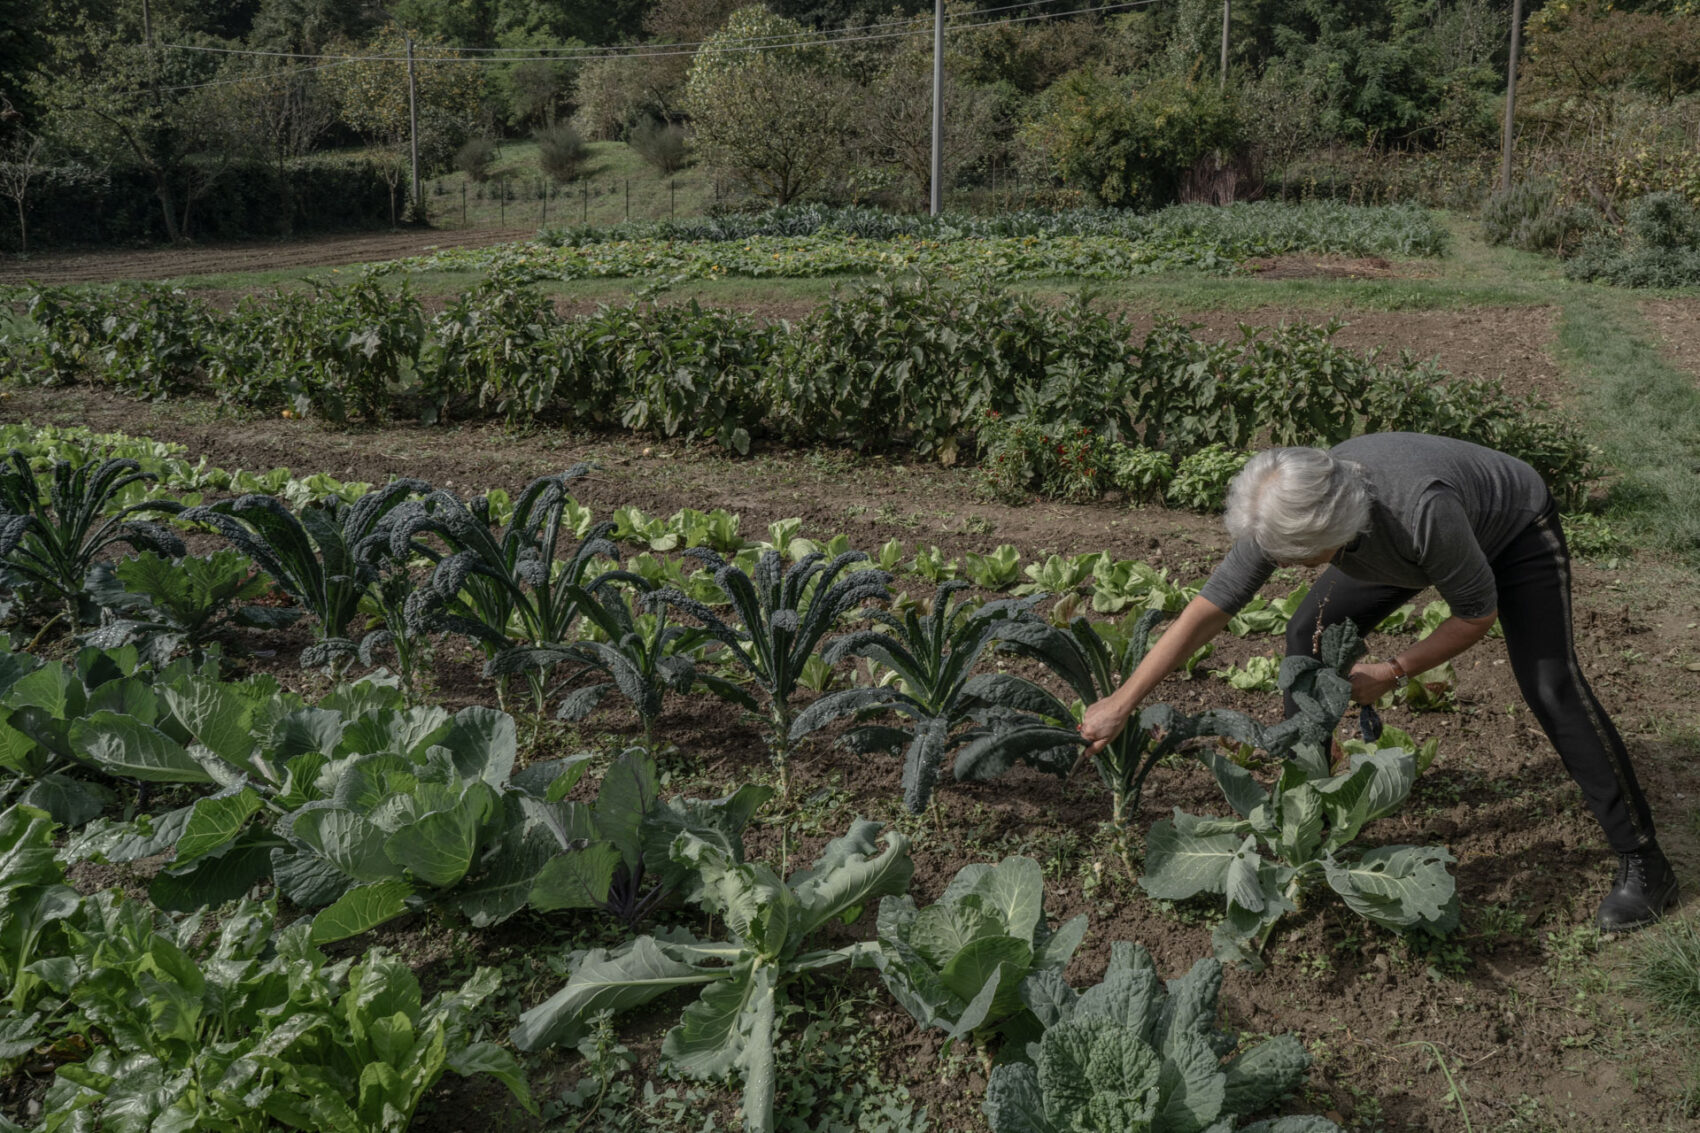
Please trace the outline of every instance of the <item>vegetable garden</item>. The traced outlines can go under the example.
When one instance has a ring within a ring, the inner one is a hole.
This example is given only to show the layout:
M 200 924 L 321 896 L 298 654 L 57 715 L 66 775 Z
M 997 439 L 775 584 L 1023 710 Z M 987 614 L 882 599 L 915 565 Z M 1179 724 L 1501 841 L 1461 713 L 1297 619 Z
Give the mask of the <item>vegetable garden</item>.
M 1213 510 L 1248 448 L 1403 428 L 1459 435 L 1522 455 L 1578 510 L 1608 470 L 1575 418 L 1501 387 L 1338 346 L 1333 324 L 1253 329 L 1222 343 L 1169 319 L 1142 337 L 1086 294 L 1051 303 L 992 283 L 960 255 L 1035 240 L 1046 275 L 1081 274 L 1075 241 L 1129 242 L 1076 216 L 1073 230 L 945 233 L 943 275 L 866 281 L 792 324 L 653 297 L 562 316 L 544 289 L 602 249 L 578 233 L 483 257 L 484 279 L 428 316 L 407 279 L 443 259 L 219 307 L 172 288 L 31 289 L 5 341 L 14 397 L 38 411 L 154 415 L 149 437 L 23 423 L 0 426 L 0 628 L 0 1129 L 599 1129 L 1092 1130 L 1565 1129 L 1630 1113 L 1639 1128 L 1681 1128 L 1690 1099 L 1669 1083 L 1606 1104 L 1564 1084 L 1663 1018 L 1589 998 L 1612 976 L 1584 922 L 1602 849 L 1545 742 L 1533 739 L 1495 645 L 1414 681 L 1366 728 L 1342 675 L 1356 658 L 1434 629 L 1447 611 L 1418 600 L 1369 635 L 1330 630 L 1319 662 L 1278 659 L 1307 578 L 1285 571 L 1103 751 L 1084 761 L 1073 726 L 1084 706 L 1116 687 L 1200 583 L 1223 539 Z M 619 274 L 694 272 L 701 261 L 753 276 L 786 240 L 821 272 L 866 269 L 851 237 L 878 216 L 797 212 L 748 231 L 615 233 Z M 1635 614 L 1581 566 L 1587 664 L 1621 660 L 1601 689 L 1628 699 L 1636 620 L 1694 616 L 1687 583 Z M 176 407 L 278 421 L 311 473 L 208 456 Z M 1630 739 L 1655 791 L 1694 791 L 1660 685 Z M 1176 216 L 1141 234 L 1239 261 L 1251 245 L 1188 238 Z M 1570 520 L 1579 556 L 1623 553 L 1605 525 L 1579 511 Z M 738 243 L 748 257 L 640 250 L 629 240 Z M 347 428 L 355 446 L 417 448 L 407 461 L 334 456 Z M 936 236 L 869 230 L 870 244 Z

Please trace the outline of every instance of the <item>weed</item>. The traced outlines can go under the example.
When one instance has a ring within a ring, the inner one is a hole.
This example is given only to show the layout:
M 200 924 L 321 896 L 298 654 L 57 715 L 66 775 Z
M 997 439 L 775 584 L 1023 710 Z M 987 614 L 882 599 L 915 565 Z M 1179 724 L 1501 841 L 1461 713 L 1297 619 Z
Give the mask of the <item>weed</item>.
M 1632 955 L 1633 971 L 1631 981 L 1634 986 L 1665 1011 L 1691 1025 L 1700 1027 L 1700 931 L 1690 919 L 1672 919 L 1642 934 Z

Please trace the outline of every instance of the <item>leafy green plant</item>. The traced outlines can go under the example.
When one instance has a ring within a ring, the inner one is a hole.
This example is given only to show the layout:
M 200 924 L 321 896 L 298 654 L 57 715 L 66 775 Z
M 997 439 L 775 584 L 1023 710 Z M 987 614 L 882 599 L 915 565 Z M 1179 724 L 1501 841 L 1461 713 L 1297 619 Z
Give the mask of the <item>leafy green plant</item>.
M 26 805 L 15 805 L 0 813 L 0 990 L 12 1018 L 0 1021 L 0 1028 L 9 1029 L 31 1009 L 38 992 L 44 989 L 44 978 L 32 968 L 39 957 L 56 955 L 63 942 L 63 921 L 75 913 L 82 898 L 65 883 L 64 868 L 54 857 L 53 836 L 55 823 L 45 811 Z M 28 1020 L 27 1029 L 32 1032 L 40 1018 L 37 1014 Z M 0 1030 L 8 1042 L 22 1037 Z
M 1206 892 L 1224 895 L 1227 915 L 1213 935 L 1219 958 L 1261 967 L 1260 951 L 1280 917 L 1297 909 L 1306 891 L 1324 881 L 1358 914 L 1385 927 L 1445 936 L 1458 925 L 1458 903 L 1453 879 L 1445 867 L 1453 858 L 1442 848 L 1397 845 L 1364 849 L 1355 843 L 1365 824 L 1399 810 L 1419 775 L 1418 753 L 1398 748 L 1361 749 L 1350 754 L 1346 769 L 1335 774 L 1330 757 L 1333 734 L 1351 702 L 1351 684 L 1344 674 L 1363 649 L 1354 627 L 1345 621 L 1324 631 L 1320 659 L 1294 655 L 1284 660 L 1279 683 L 1298 708 L 1296 716 L 1265 729 L 1233 712 L 1207 713 L 1210 730 L 1267 751 L 1283 761 L 1274 786 L 1266 788 L 1244 766 L 1213 751 L 1201 752 L 1236 817 L 1202 820 L 1182 811 L 1156 824 L 1147 839 L 1146 873 L 1139 883 L 1154 899 L 1183 900 Z
M 155 523 L 131 517 L 147 514 L 173 514 L 182 510 L 180 505 L 163 501 L 116 506 L 113 501 L 129 486 L 155 479 L 131 459 L 112 459 L 76 468 L 68 461 L 54 461 L 51 482 L 44 493 L 25 454 L 13 449 L 0 469 L 0 587 L 20 591 L 27 599 L 56 599 L 73 627 L 81 620 L 89 574 L 99 556 L 116 543 L 124 543 L 136 550 L 150 550 L 176 557 L 186 553 L 179 537 Z
M 1115 1133 L 1135 1129 L 1166 1133 L 1194 1130 L 1251 1133 L 1339 1133 L 1339 1127 L 1324 1118 L 1305 1116 L 1279 1118 L 1241 1126 L 1237 1120 L 1277 1101 L 1303 1083 L 1311 1059 L 1297 1038 L 1285 1034 L 1246 1047 L 1217 1027 L 1222 971 L 1217 961 L 1201 958 L 1185 976 L 1164 986 L 1148 953 L 1141 946 L 1117 941 L 1102 982 L 1077 994 L 1052 973 L 1035 979 L 1023 991 L 1046 1027 L 1040 1040 L 1027 1046 L 1028 1060 L 995 1067 L 989 1079 L 984 1109 L 993 1133 Z
M 124 391 L 156 399 L 185 391 L 200 374 L 211 316 L 205 304 L 180 290 L 144 285 L 102 320 L 100 357 L 104 380 Z
M 1051 772 L 1065 775 L 1075 760 L 1079 738 L 1074 729 L 1084 707 L 1112 694 L 1133 671 L 1148 652 L 1152 630 L 1163 616 L 1158 610 L 1144 613 L 1121 642 L 1111 642 L 1083 616 L 1074 618 L 1065 630 L 1037 621 L 1011 625 L 1001 636 L 999 648 L 1040 662 L 1062 679 L 1079 700 L 1071 706 L 1042 687 L 1015 676 L 1005 676 L 1000 683 L 1026 693 L 1019 701 L 1012 694 L 1005 699 L 1018 703 L 1036 719 L 1036 725 L 1023 729 L 1019 744 L 988 745 L 957 758 L 957 778 L 987 779 L 1005 773 L 1017 753 L 1035 752 L 1027 757 Z M 1132 873 L 1129 828 L 1141 800 L 1144 782 L 1158 761 L 1198 734 L 1204 717 L 1191 719 L 1162 704 L 1145 707 L 1112 741 L 1090 758 L 1111 797 L 1111 820 L 1122 859 Z
M 497 972 L 481 968 L 463 985 L 425 1001 L 416 978 L 403 962 L 375 948 L 356 965 L 332 963 L 312 945 L 303 922 L 277 930 L 275 906 L 244 902 L 211 933 L 203 933 L 199 916 L 175 924 L 156 917 L 144 904 L 105 892 L 86 899 L 65 923 L 66 946 L 45 969 L 45 979 L 72 1004 L 68 1027 L 91 1052 L 84 1060 L 61 1065 L 45 1097 L 43 1133 L 88 1128 L 94 1119 L 142 1121 L 138 1128 L 215 1128 L 243 1133 L 277 1127 L 357 1133 L 403 1133 L 428 1089 L 449 1069 L 461 1075 L 489 1074 L 505 1084 L 531 1113 L 537 1111 L 513 1054 L 491 1043 L 469 1041 L 472 1011 L 497 989 Z
M 1222 669 L 1210 670 L 1211 674 L 1225 681 L 1233 688 L 1244 691 L 1276 691 L 1281 662 L 1281 658 L 1273 656 L 1254 656 L 1248 658 L 1244 667 L 1230 665 Z
M 867 557 L 861 552 L 845 552 L 828 562 L 818 553 L 810 554 L 783 572 L 778 551 L 763 552 L 751 575 L 704 547 L 686 552 L 714 570 L 714 579 L 744 628 L 736 629 L 703 603 L 675 590 L 656 591 L 651 601 L 670 605 L 699 622 L 725 649 L 725 654 L 751 676 L 766 700 L 765 706 L 740 685 L 704 673 L 698 678 L 717 695 L 765 718 L 770 754 L 779 773 L 782 792 L 788 790 L 789 757 L 793 746 L 794 698 L 806 664 L 828 632 L 863 601 L 887 598 L 890 575 L 877 569 L 847 570 Z
M 1165 494 L 1170 503 L 1198 511 L 1216 511 L 1224 506 L 1229 483 L 1250 458 L 1250 453 L 1234 450 L 1223 444 L 1212 444 L 1181 460 Z
M 271 581 L 242 553 L 226 549 L 204 556 L 188 555 L 174 561 L 147 550 L 110 567 L 110 585 L 101 577 L 102 567 L 97 567 L 90 594 L 105 608 L 118 611 L 121 616 L 87 637 L 88 643 L 107 649 L 134 641 L 149 643 L 150 655 L 159 660 L 167 659 L 181 643 L 198 648 L 226 625 L 268 629 L 287 627 L 302 615 L 302 609 L 254 603 L 270 591 Z
M 640 748 L 625 752 L 604 775 L 596 800 L 588 804 L 548 798 L 543 805 L 525 804 L 558 842 L 558 851 L 535 874 L 527 900 L 538 911 L 584 908 L 599 909 L 632 929 L 697 875 L 695 871 L 671 857 L 672 844 L 686 832 L 718 847 L 734 865 L 743 863 L 742 832 L 757 810 L 774 795 L 771 788 L 748 784 L 719 800 L 661 799 L 654 757 Z M 549 794 L 562 794 L 558 785 Z
M 830 948 L 811 947 L 811 938 L 834 919 L 851 919 L 873 899 L 906 891 L 913 869 L 902 834 L 887 833 L 883 852 L 874 840 L 879 824 L 857 820 L 847 834 L 829 843 L 814 865 L 783 880 L 761 864 L 738 864 L 721 848 L 687 833 L 674 842 L 673 858 L 698 872 L 704 906 L 722 921 L 731 937 L 723 943 L 701 942 L 684 933 L 638 937 L 613 949 L 592 949 L 576 958 L 567 985 L 545 1002 L 524 1012 L 512 1038 L 524 1051 L 575 1043 L 600 1012 L 630 1010 L 674 989 L 699 987 L 701 991 L 663 1041 L 662 1056 L 677 1072 L 695 1079 L 720 1079 L 734 1071 L 742 1073 L 744 1126 L 748 1133 L 770 1133 L 774 1128 L 774 1031 L 788 998 L 787 987 L 805 974 L 845 963 L 867 964 L 878 947 L 872 940 Z
M 1125 492 L 1132 501 L 1152 501 L 1162 499 L 1176 472 L 1172 458 L 1161 450 L 1135 446 L 1117 445 L 1112 450 L 1112 476 L 1114 484 Z
M 388 531 L 388 517 L 412 495 L 431 492 L 428 483 L 405 477 L 365 494 L 351 504 L 330 496 L 302 509 L 299 518 L 275 497 L 253 494 L 229 501 L 187 509 L 181 519 L 210 527 L 265 570 L 280 588 L 315 617 L 317 642 L 301 654 L 301 665 L 344 665 L 358 653 L 358 645 L 347 637 L 348 628 L 380 574 L 371 559 L 360 554 L 362 544 Z
M 1042 562 L 1029 564 L 1023 571 L 1030 581 L 1015 587 L 1013 593 L 1018 596 L 1031 593 L 1068 594 L 1078 591 L 1091 577 L 1103 553 L 1099 552 L 1070 556 L 1051 554 Z
M 1007 589 L 1015 584 L 1021 576 L 1018 572 L 1020 555 L 1014 545 L 1004 544 L 984 556 L 970 551 L 965 556 L 964 575 L 977 586 L 994 591 Z
M 977 863 L 963 867 L 947 886 L 936 903 L 920 909 L 909 895 L 884 897 L 878 915 L 879 950 L 873 961 L 888 989 L 922 1026 L 942 1028 L 950 1039 L 969 1038 L 983 1047 L 994 1035 L 1017 1044 L 1038 1036 L 1038 1020 L 1022 999 L 1022 983 L 1035 971 L 1060 975 L 1085 935 L 1088 919 L 1082 913 L 1056 929 L 1048 923 L 1043 908 L 1043 872 L 1033 859 L 1009 856 L 995 866 Z
M 438 420 L 459 401 L 469 402 L 480 412 L 497 412 L 513 423 L 532 419 L 551 405 L 567 364 L 555 336 L 561 322 L 551 299 L 533 288 L 534 272 L 505 265 L 485 277 L 470 291 L 462 294 L 433 320 L 421 368 L 426 374 L 425 393 L 432 403 L 430 416 Z
M 570 594 L 584 623 L 593 629 L 595 637 L 570 643 L 512 647 L 495 655 L 487 667 L 487 674 L 501 675 L 549 669 L 564 662 L 603 672 L 611 681 L 575 687 L 565 695 L 557 712 L 561 719 L 578 720 L 589 714 L 609 690 L 618 690 L 633 707 L 642 726 L 645 747 L 654 750 L 654 729 L 668 692 L 688 692 L 697 681 L 697 668 L 689 653 L 709 640 L 706 630 L 668 623 L 666 605 L 651 598 L 661 587 L 627 571 L 608 571 Z
M 1013 624 L 1026 620 L 1038 597 L 990 602 L 971 609 L 959 597 L 970 585 L 962 579 L 940 583 L 932 600 L 930 613 L 866 611 L 866 615 L 884 628 L 853 632 L 830 642 L 822 656 L 832 666 L 853 655 L 867 658 L 897 675 L 894 683 L 844 689 L 821 697 L 798 714 L 791 724 L 791 739 L 796 740 L 835 720 L 895 711 L 913 721 L 910 731 L 884 725 L 862 725 L 845 734 L 842 741 L 858 752 L 907 748 L 902 779 L 904 802 L 911 812 L 921 813 L 929 802 L 942 760 L 957 746 L 971 745 L 959 759 L 1000 743 L 1001 698 L 1010 686 L 1000 674 L 974 674 L 974 667 L 985 649 Z
M 618 552 L 605 538 L 612 525 L 593 525 L 563 569 L 557 569 L 556 556 L 563 534 L 572 534 L 566 518 L 575 504 L 566 486 L 589 473 L 591 465 L 581 464 L 532 481 L 514 502 L 513 514 L 499 536 L 495 530 L 488 496 L 465 502 L 447 491 L 437 490 L 405 506 L 389 528 L 392 553 L 422 553 L 437 563 L 431 579 L 409 603 L 409 618 L 423 629 L 460 633 L 478 640 L 490 657 L 515 642 L 558 643 L 572 640 L 571 627 L 578 614 L 576 592 L 595 556 L 618 559 Z M 434 549 L 423 540 L 434 535 L 444 549 Z

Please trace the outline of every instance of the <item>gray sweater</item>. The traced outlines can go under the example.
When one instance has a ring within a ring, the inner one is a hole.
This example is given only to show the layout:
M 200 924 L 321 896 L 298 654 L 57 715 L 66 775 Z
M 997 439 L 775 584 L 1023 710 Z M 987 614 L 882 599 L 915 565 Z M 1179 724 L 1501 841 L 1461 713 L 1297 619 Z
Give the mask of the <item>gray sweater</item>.
M 1354 579 L 1419 590 L 1432 585 L 1457 616 L 1474 619 L 1497 611 L 1497 594 L 1491 561 L 1551 505 L 1551 495 L 1538 473 L 1526 463 L 1494 450 L 1458 440 L 1413 433 L 1384 433 L 1355 437 L 1332 448 L 1332 455 L 1362 465 L 1372 495 L 1371 528 L 1342 550 L 1333 564 Z M 1263 586 L 1277 565 L 1250 539 L 1238 540 L 1201 590 L 1201 595 L 1229 614 L 1239 611 Z

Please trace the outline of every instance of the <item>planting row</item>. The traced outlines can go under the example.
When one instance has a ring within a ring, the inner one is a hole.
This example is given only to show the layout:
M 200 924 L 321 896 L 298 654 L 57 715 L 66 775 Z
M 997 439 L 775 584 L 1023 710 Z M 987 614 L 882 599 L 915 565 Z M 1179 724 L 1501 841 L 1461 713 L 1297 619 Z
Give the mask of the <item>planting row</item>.
M 1497 384 L 1448 379 L 1431 365 L 1355 354 L 1331 342 L 1338 324 L 1245 331 L 1239 343 L 1201 341 L 1185 323 L 1163 320 L 1134 348 L 1126 319 L 1092 309 L 1082 297 L 1055 308 L 983 284 L 884 280 L 831 300 L 794 326 L 701 307 L 637 304 L 564 319 L 524 272 L 500 270 L 428 322 L 406 287 L 388 288 L 373 274 L 345 285 L 244 300 L 233 312 L 218 312 L 174 291 L 31 291 L 28 327 L 7 337 L 8 365 L 21 380 L 61 383 L 89 377 L 140 395 L 157 397 L 207 387 L 232 404 L 346 420 L 414 414 L 428 420 L 492 414 L 712 440 L 743 454 L 757 438 L 870 447 L 904 444 L 949 463 L 977 447 L 994 489 L 1091 497 L 1118 483 L 1141 496 L 1167 490 L 1177 462 L 1216 445 L 1239 451 L 1255 444 L 1332 444 L 1363 432 L 1409 430 L 1458 437 L 1514 454 L 1534 465 L 1561 499 L 1578 499 L 1592 475 L 1592 451 L 1575 428 L 1535 401 L 1510 396 Z M 1211 483 L 1226 482 L 1232 452 L 1205 458 Z M 1209 492 L 1186 490 L 1177 496 L 1207 500 Z
M 553 246 L 642 241 L 727 244 L 761 238 L 825 236 L 878 241 L 902 237 L 951 242 L 1016 238 L 1041 240 L 1062 237 L 1113 237 L 1126 241 L 1179 245 L 1188 242 L 1225 260 L 1237 255 L 1272 255 L 1294 252 L 1354 255 L 1438 256 L 1445 252 L 1449 237 L 1436 216 L 1425 210 L 1411 206 L 1365 207 L 1330 201 L 1301 203 L 1255 202 L 1223 206 L 1179 205 L 1145 213 L 1111 209 L 1071 209 L 1052 212 L 948 213 L 936 217 L 855 206 L 793 205 L 758 213 L 733 213 L 722 216 L 628 222 L 615 225 L 545 229 L 537 242 Z

